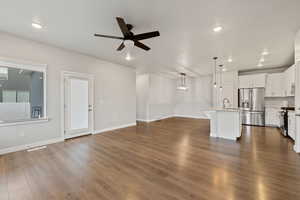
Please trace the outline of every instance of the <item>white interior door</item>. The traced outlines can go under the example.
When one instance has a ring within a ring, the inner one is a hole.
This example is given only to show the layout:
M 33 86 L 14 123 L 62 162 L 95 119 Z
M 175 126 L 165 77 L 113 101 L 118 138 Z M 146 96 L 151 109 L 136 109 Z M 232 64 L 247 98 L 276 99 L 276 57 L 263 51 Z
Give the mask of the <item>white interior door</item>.
M 88 134 L 91 134 L 93 130 L 93 126 L 92 122 L 93 118 L 93 108 L 91 90 L 92 92 L 91 80 L 87 78 L 74 77 L 70 76 L 66 76 L 64 79 L 64 109 L 65 122 L 64 124 L 65 128 L 64 132 L 65 134 L 65 138 L 70 138 Z
M 296 126 L 296 131 L 295 148 L 296 152 L 300 153 L 300 60 L 296 65 L 296 73 L 295 92 L 295 102 Z

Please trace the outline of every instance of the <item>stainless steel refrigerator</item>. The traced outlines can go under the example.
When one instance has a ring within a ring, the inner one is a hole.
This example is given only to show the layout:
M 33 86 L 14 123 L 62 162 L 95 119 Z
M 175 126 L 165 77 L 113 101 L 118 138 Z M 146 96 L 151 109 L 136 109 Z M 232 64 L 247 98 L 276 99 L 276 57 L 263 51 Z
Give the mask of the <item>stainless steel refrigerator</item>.
M 242 111 L 242 122 L 244 125 L 248 125 L 263 126 L 265 125 L 265 101 L 264 103 L 265 89 L 263 88 L 248 88 L 246 89 L 239 89 L 239 107 Z

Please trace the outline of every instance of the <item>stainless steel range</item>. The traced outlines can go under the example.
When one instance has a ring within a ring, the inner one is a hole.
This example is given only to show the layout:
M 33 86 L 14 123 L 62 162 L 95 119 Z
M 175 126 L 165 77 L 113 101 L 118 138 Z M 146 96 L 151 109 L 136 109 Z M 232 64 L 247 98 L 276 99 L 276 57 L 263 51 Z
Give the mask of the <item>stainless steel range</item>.
M 265 89 L 263 88 L 249 88 L 245 89 L 239 89 L 239 107 L 242 111 L 242 122 L 245 126 L 246 125 L 265 126 L 265 103 L 264 99 L 265 93 Z

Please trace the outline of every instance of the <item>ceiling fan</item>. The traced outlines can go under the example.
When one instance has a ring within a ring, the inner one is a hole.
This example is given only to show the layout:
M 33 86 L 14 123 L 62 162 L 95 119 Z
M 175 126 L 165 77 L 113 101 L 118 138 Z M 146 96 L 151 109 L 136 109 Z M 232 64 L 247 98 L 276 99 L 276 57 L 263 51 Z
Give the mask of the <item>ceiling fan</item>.
M 94 36 L 99 37 L 100 37 L 123 40 L 123 41 L 119 47 L 118 46 L 117 51 L 121 51 L 122 50 L 127 46 L 136 46 L 144 50 L 149 51 L 150 49 L 150 47 L 149 47 L 139 41 L 151 38 L 160 36 L 160 35 L 159 31 L 149 32 L 135 35 L 131 30 L 133 29 L 133 25 L 129 24 L 126 24 L 123 18 L 119 17 L 116 17 L 116 19 L 123 35 L 123 37 L 113 36 L 98 34 L 94 34 Z

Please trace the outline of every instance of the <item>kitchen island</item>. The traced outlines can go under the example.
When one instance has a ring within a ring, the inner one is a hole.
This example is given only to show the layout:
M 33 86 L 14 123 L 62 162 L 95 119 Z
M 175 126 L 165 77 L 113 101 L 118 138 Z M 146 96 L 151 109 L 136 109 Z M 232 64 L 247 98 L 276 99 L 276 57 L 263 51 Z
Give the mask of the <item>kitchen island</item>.
M 210 137 L 222 138 L 232 140 L 237 140 L 241 135 L 242 127 L 242 123 L 240 111 L 239 109 L 231 109 L 219 108 L 216 108 L 205 111 L 205 113 L 210 120 Z

